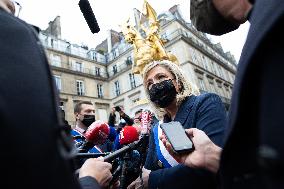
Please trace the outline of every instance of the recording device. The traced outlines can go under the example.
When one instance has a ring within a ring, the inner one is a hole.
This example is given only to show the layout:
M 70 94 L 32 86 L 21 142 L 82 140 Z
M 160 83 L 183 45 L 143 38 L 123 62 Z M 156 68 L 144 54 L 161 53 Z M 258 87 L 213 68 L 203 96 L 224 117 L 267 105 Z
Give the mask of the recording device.
M 106 162 L 110 162 L 119 157 L 125 154 L 126 153 L 136 149 L 140 147 L 141 147 L 141 145 L 145 143 L 143 142 L 149 138 L 144 137 L 143 136 L 140 140 L 132 142 L 133 143 L 128 144 L 121 148 L 115 151 L 104 157 L 104 161 Z
M 87 152 L 96 145 L 101 144 L 102 144 L 108 139 L 112 140 L 115 138 L 116 134 L 115 128 L 109 127 L 109 125 L 103 121 L 97 120 L 89 126 L 84 135 L 85 136 L 81 136 L 82 141 L 77 144 L 76 143 L 77 150 L 78 148 L 79 153 L 83 153 Z M 79 139 L 79 137 L 78 136 L 74 136 L 75 139 Z
M 138 140 L 139 138 L 139 133 L 135 127 L 131 126 L 125 126 L 119 133 L 116 137 L 115 141 L 114 142 L 114 149 L 120 149 L 122 145 L 126 145 Z
M 131 143 L 138 140 L 139 138 L 139 134 L 136 129 L 135 127 L 131 126 L 125 126 L 121 131 L 119 135 L 119 143 L 122 145 L 130 144 Z
M 110 133 L 110 128 L 108 124 L 100 120 L 98 120 L 94 122 L 89 126 L 84 135 L 87 141 L 89 141 L 96 145 L 97 144 L 103 144 L 107 139 Z
M 85 19 L 92 33 L 97 33 L 101 30 L 100 29 L 95 16 L 88 0 L 80 0 L 78 5 L 79 5 L 81 12 L 82 12 Z
M 180 122 L 175 121 L 171 121 L 173 122 L 165 123 L 161 124 L 161 127 L 168 140 L 172 146 L 174 151 L 177 153 L 189 152 L 193 150 L 194 149 L 193 144 L 189 137 L 187 136 L 185 131 L 183 127 Z
M 121 111 L 121 108 L 118 106 L 116 106 L 115 109 L 117 112 Z
M 150 132 L 151 125 L 153 120 L 153 116 L 151 112 L 148 110 L 143 110 L 141 114 L 141 134 L 149 134 Z

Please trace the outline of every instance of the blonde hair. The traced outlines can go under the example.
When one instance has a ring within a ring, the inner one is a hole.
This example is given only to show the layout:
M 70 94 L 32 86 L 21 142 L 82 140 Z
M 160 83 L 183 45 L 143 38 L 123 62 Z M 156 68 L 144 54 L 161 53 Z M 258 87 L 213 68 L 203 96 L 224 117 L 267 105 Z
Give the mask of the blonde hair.
M 179 66 L 170 61 L 166 60 L 161 60 L 163 61 L 155 61 L 145 66 L 143 72 L 143 84 L 145 91 L 147 97 L 152 107 L 159 119 L 162 119 L 163 117 L 166 113 L 165 109 L 159 107 L 150 100 L 149 92 L 147 88 L 146 81 L 147 76 L 149 71 L 153 69 L 153 68 L 157 66 L 161 66 L 168 70 L 175 78 L 178 85 L 179 86 L 181 86 L 181 90 L 177 93 L 176 99 L 177 105 L 178 106 L 182 103 L 185 98 L 191 95 L 198 95 L 200 94 L 198 88 L 194 85 L 188 81 L 186 79 Z

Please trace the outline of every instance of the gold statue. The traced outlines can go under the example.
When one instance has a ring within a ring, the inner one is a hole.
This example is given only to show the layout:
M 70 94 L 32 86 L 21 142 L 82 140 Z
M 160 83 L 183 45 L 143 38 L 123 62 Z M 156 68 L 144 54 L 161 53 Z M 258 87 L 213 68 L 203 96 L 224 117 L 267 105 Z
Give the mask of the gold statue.
M 124 36 L 126 41 L 134 46 L 134 63 L 132 68 L 134 74 L 142 74 L 143 69 L 145 66 L 147 64 L 154 61 L 165 60 L 169 60 L 174 63 L 179 64 L 177 59 L 173 54 L 167 53 L 164 47 L 164 44 L 159 35 L 160 27 L 155 10 L 151 7 L 149 3 L 145 0 L 144 3 L 144 9 L 143 11 L 149 23 L 149 28 L 146 28 L 140 25 L 147 35 L 144 39 L 140 34 L 134 27 L 130 25 L 129 20 L 122 26 L 122 32 Z

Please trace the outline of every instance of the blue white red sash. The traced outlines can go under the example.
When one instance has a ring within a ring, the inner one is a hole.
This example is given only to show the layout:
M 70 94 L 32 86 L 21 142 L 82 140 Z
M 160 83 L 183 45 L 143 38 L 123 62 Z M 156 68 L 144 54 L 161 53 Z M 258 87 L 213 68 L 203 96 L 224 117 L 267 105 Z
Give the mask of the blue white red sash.
M 168 168 L 175 166 L 179 164 L 169 153 L 166 149 L 162 142 L 159 138 L 162 134 L 162 129 L 160 127 L 160 122 L 155 125 L 153 131 L 155 143 L 157 156 L 160 161 L 162 162 L 163 166 L 163 167 Z

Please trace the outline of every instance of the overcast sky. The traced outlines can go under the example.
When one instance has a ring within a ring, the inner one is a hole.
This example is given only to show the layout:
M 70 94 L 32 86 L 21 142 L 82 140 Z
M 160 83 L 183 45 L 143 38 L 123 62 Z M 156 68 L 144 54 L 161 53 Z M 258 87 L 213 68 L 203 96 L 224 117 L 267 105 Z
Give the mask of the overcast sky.
M 81 44 L 85 44 L 90 47 L 94 47 L 106 38 L 107 30 L 112 29 L 119 31 L 119 24 L 123 23 L 129 17 L 133 19 L 133 7 L 142 10 L 143 2 L 145 0 L 89 0 L 101 30 L 99 33 L 92 34 L 79 8 L 78 4 L 79 0 L 17 0 L 23 7 L 20 14 L 20 18 L 43 29 L 47 28 L 49 21 L 53 20 L 57 16 L 61 16 L 61 23 L 62 39 L 66 39 L 72 43 Z M 235 57 L 238 62 L 240 54 L 246 37 L 249 26 L 250 24 L 246 23 L 237 30 L 221 37 L 208 36 L 214 43 L 221 42 L 224 51 L 230 51 Z M 190 22 L 189 16 L 190 6 L 190 0 L 148 0 L 148 1 L 156 11 L 158 14 L 167 10 L 174 5 L 179 4 L 182 15 L 186 21 Z

